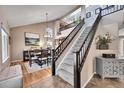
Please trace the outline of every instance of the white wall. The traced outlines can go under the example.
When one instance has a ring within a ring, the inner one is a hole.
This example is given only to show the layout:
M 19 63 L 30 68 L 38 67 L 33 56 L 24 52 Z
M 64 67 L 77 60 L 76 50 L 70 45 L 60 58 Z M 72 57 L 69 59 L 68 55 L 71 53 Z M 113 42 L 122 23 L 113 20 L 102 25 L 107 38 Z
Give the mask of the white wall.
M 123 58 L 124 60 L 124 43 L 123 45 L 124 37 L 124 28 L 120 29 L 119 32 L 119 58 Z M 124 27 L 124 25 L 122 26 Z
M 71 27 L 71 28 L 61 31 L 61 35 L 56 36 L 55 39 L 57 39 L 65 37 L 69 35 L 70 32 L 71 34 L 71 31 L 76 27 Z
M 109 21 L 108 22 L 110 21 L 108 19 L 112 16 L 105 16 L 107 17 L 103 17 L 100 22 L 96 33 L 95 36 L 94 40 L 93 41 L 89 52 L 85 62 L 84 66 L 82 70 L 81 79 L 82 77 L 81 81 L 82 79 L 82 86 L 84 86 L 94 73 L 95 71 L 95 57 L 98 56 L 102 56 L 102 53 L 115 53 L 117 57 L 118 55 L 118 44 L 119 46 L 118 41 L 119 41 L 118 32 L 118 24 L 116 23 L 109 24 L 105 24 L 104 20 L 105 21 Z M 109 46 L 109 50 L 97 50 L 96 47 L 95 38 L 99 35 L 103 35 L 107 32 L 108 32 L 112 35 L 111 36 L 115 38 L 114 42 L 113 40 L 111 44 L 109 44 L 110 48 Z
M 9 64 L 9 59 L 4 63 L 2 63 L 2 45 L 1 32 L 0 35 L 0 72 L 4 70 Z M 0 27 L 1 25 L 1 21 L 3 24 L 3 26 L 7 33 L 9 34 L 9 29 L 6 18 L 5 17 L 4 13 L 0 10 Z M 10 48 L 10 46 L 8 47 Z M 9 49 L 9 50 L 10 50 L 11 49 Z M 10 52 L 9 51 L 9 53 L 10 53 Z M 9 54 L 9 56 L 10 56 L 10 55 Z
M 90 26 L 92 26 L 92 25 L 94 22 L 97 16 L 95 13 L 95 9 L 96 9 L 100 7 L 99 5 L 94 5 L 96 6 L 92 5 L 87 8 L 86 9 L 86 13 L 91 12 L 91 17 L 87 18 L 86 17 L 85 15 L 86 20 L 85 18 L 85 23 Z
M 124 28 L 123 28 L 119 30 L 119 36 L 124 36 Z
M 10 29 L 11 37 L 11 61 L 19 60 L 23 60 L 23 50 L 31 49 L 29 48 L 33 46 L 26 46 L 25 43 L 25 38 L 24 33 L 27 32 L 35 33 L 40 35 L 40 41 L 41 41 L 43 45 L 42 48 L 46 48 L 46 40 L 48 39 L 44 38 L 44 37 L 46 26 L 44 23 L 40 23 L 36 24 L 29 25 L 18 27 L 12 28 Z M 48 22 L 49 27 L 54 30 L 54 22 L 50 22 L 49 24 Z M 39 48 L 39 46 L 36 47 Z M 51 40 L 52 42 L 52 39 Z

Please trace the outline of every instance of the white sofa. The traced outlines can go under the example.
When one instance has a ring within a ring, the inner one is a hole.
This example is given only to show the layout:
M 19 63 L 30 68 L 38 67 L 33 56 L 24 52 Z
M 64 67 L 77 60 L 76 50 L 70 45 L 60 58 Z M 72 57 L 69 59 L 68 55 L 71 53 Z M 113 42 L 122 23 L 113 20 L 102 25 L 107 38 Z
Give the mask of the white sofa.
M 19 65 L 14 65 L 16 66 L 11 66 L 5 69 L 0 75 L 0 88 L 22 88 L 23 86 L 22 73 L 21 66 Z

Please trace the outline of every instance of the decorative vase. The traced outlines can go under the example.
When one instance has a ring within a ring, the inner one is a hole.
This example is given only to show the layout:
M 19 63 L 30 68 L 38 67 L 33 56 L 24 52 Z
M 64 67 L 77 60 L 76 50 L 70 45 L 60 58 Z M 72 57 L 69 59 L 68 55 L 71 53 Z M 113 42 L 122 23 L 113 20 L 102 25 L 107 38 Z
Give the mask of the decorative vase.
M 107 44 L 100 44 L 102 45 L 97 45 L 97 49 L 99 49 L 104 50 L 109 49 L 109 45 Z

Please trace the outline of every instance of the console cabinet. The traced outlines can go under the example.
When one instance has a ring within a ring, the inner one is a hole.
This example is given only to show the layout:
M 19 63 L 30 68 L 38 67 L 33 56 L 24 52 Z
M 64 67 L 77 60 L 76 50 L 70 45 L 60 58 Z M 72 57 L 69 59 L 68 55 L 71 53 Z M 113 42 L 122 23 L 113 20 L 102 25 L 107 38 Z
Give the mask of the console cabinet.
M 23 61 L 26 62 L 24 61 L 29 61 L 29 50 L 25 50 L 24 52 L 23 50 Z M 42 55 L 41 54 L 41 51 L 43 50 L 30 50 L 31 55 L 33 58 L 34 54 L 38 56 Z M 37 51 L 37 54 L 34 52 Z
M 124 59 L 109 58 L 97 57 L 96 60 L 96 73 L 100 75 L 103 79 L 106 78 L 123 78 L 124 76 Z
M 29 61 L 29 51 L 30 51 L 30 53 L 31 57 L 35 56 L 42 57 L 48 57 L 49 56 L 50 58 L 51 54 L 51 50 L 49 49 L 45 49 L 39 50 L 41 49 L 36 49 L 34 50 L 27 50 L 23 51 L 23 61 L 26 62 L 24 61 Z

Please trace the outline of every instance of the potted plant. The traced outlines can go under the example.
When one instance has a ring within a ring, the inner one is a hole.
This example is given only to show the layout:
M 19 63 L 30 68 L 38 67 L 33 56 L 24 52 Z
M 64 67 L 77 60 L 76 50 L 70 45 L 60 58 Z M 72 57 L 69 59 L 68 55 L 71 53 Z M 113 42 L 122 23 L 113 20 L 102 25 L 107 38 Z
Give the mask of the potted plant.
M 77 19 L 73 19 L 74 21 L 72 22 L 76 24 L 76 25 L 80 23 L 81 21 L 81 17 L 82 16 L 75 18 Z
M 109 43 L 111 43 L 113 39 L 111 39 L 111 37 L 109 33 L 107 32 L 104 36 L 98 35 L 96 38 L 96 48 L 99 49 L 109 49 Z

